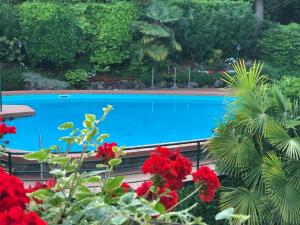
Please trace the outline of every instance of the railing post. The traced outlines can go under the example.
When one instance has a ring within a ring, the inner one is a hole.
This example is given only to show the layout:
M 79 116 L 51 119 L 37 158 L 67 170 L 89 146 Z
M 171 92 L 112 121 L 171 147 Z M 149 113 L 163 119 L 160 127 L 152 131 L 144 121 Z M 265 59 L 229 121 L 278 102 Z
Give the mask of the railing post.
M 200 142 L 199 140 L 197 143 L 197 152 L 196 161 L 197 165 L 196 163 L 197 166 L 197 170 L 199 168 L 200 164 L 200 155 L 201 151 Z
M 10 175 L 12 172 L 12 156 L 11 152 L 8 152 L 8 171 Z

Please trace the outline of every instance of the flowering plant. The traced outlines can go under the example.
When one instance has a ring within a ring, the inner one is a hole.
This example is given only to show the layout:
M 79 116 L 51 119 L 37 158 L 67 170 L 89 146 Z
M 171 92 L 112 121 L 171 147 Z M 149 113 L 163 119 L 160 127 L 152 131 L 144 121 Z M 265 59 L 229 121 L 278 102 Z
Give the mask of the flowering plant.
M 176 211 L 176 206 L 187 199 L 179 200 L 176 191 L 183 187 L 183 182 L 192 173 L 192 162 L 177 151 L 172 151 L 163 147 L 158 147 L 145 162 L 142 168 L 143 173 L 151 174 L 151 179 L 143 183 L 135 190 L 124 182 L 125 176 L 112 176 L 113 169 L 122 163 L 122 158 L 125 154 L 124 148 L 119 146 L 115 143 L 103 143 L 108 134 L 99 134 L 99 126 L 113 107 L 109 106 L 103 109 L 103 116 L 98 120 L 95 115 L 86 113 L 82 131 L 74 127 L 73 123 L 68 122 L 59 126 L 59 130 L 70 130 L 70 135 L 61 138 L 66 144 L 66 151 L 58 153 L 58 147 L 55 146 L 25 155 L 24 159 L 37 161 L 41 163 L 48 164 L 51 169 L 50 173 L 53 178 L 44 183 L 38 182 L 25 190 L 23 183 L 17 178 L 0 169 L 0 222 L 5 221 L 4 225 L 28 224 L 33 225 L 54 225 L 58 224 L 71 225 L 83 225 L 110 224 L 114 225 L 145 224 L 165 224 L 173 222 L 183 224 L 195 224 L 204 225 L 202 218 L 193 216 L 189 211 L 198 204 L 181 211 Z M 208 202 L 213 198 L 215 191 L 221 186 L 215 173 L 207 167 L 201 167 L 192 175 L 197 187 L 193 194 L 199 193 L 200 199 Z M 97 170 L 90 172 L 81 172 L 83 162 L 91 157 L 99 158 L 100 163 L 96 165 Z M 73 145 L 78 145 L 82 147 L 82 151 L 79 157 L 69 157 Z M 91 148 L 96 149 L 96 152 L 87 150 Z

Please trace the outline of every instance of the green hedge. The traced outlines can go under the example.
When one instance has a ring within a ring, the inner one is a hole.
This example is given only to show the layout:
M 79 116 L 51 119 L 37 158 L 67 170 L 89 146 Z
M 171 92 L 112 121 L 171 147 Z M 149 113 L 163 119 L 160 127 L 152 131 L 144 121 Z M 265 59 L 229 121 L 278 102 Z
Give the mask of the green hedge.
M 49 63 L 55 66 L 60 66 L 74 61 L 77 50 L 77 40 L 78 40 L 76 19 L 71 9 L 66 5 L 50 3 L 26 2 L 20 5 L 20 19 L 22 34 L 25 40 L 26 45 L 25 46 L 29 62 L 36 64 L 47 64 Z
M 288 25 L 282 25 L 276 24 L 272 26 L 267 30 L 264 33 L 260 42 L 260 44 L 262 55 L 262 59 L 265 61 L 270 62 L 277 67 L 281 67 L 285 69 L 291 73 L 295 73 L 299 72 L 300 68 L 300 24 L 293 23 Z
M 122 63 L 125 60 L 129 58 L 130 51 L 130 47 L 132 40 L 133 33 L 131 28 L 136 19 L 137 15 L 137 11 L 135 7 L 132 3 L 126 2 L 118 2 L 115 4 L 90 4 L 87 8 L 87 19 L 90 23 L 91 27 L 89 28 L 95 32 L 95 41 L 93 45 L 94 50 L 91 55 L 91 62 L 96 65 L 97 70 L 106 71 L 110 70 L 110 65 Z
M 1 68 L 0 71 L 0 75 L 2 90 L 7 91 L 20 90 L 24 89 L 24 79 L 21 72 L 20 72 L 19 68 L 11 67 L 9 68 Z
M 254 18 L 250 4 L 243 2 L 221 1 L 211 1 L 195 0 L 187 1 L 177 0 L 176 3 L 185 9 L 185 16 L 188 20 L 188 23 L 184 23 L 179 28 L 177 32 L 178 38 L 183 48 L 184 55 L 190 57 L 197 62 L 202 62 L 212 57 L 214 49 L 220 49 L 223 53 L 223 57 L 237 57 L 237 47 L 239 44 L 241 50 L 240 55 L 245 57 L 251 55 L 254 49 L 255 39 Z

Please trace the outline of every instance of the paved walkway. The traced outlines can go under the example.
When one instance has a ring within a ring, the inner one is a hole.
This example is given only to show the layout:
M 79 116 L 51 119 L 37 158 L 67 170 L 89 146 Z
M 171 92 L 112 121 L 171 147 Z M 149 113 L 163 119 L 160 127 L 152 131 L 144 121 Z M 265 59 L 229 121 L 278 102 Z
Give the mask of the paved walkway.
M 232 90 L 224 88 L 203 88 L 187 89 L 183 89 L 179 88 L 177 89 L 156 89 L 150 90 L 152 89 L 146 90 L 40 90 L 18 91 L 3 91 L 2 94 L 5 95 L 20 95 L 25 94 L 23 95 L 30 94 L 73 94 L 77 93 L 84 94 L 163 94 L 186 95 L 200 95 L 219 96 L 223 96 L 230 95 L 234 92 Z

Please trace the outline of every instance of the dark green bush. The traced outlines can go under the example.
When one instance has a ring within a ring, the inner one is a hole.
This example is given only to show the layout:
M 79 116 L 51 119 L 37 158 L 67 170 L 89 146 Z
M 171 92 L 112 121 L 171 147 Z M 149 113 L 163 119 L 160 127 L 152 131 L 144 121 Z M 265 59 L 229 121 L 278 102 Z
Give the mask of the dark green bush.
M 299 77 L 287 76 L 283 76 L 281 80 L 273 82 L 280 90 L 284 95 L 285 96 L 291 99 L 295 99 L 300 100 L 300 75 Z
M 0 3 L 0 37 L 3 36 L 8 37 L 6 38 L 10 39 L 18 37 L 20 28 L 19 27 L 18 17 L 15 9 L 9 4 Z
M 177 210 L 185 209 L 195 204 L 196 203 L 198 203 L 198 206 L 194 208 L 191 212 L 194 216 L 201 216 L 206 223 L 210 225 L 222 225 L 225 223 L 223 222 L 217 222 L 215 219 L 215 215 L 220 211 L 219 204 L 219 194 L 217 193 L 214 199 L 211 203 L 205 203 L 201 201 L 197 195 L 195 195 L 177 207 Z M 195 190 L 194 184 L 192 182 L 188 182 L 183 189 L 179 191 L 179 199 L 182 199 L 188 195 Z
M 132 25 L 135 20 L 137 15 L 137 10 L 133 3 L 127 2 L 121 2 L 123 1 L 112 4 L 90 4 L 86 9 L 86 18 L 90 25 L 88 29 L 93 32 L 93 40 L 92 47 L 93 51 L 90 59 L 93 64 L 95 64 L 97 69 L 101 71 L 109 71 L 111 65 L 118 64 L 129 58 L 130 51 L 129 47 L 131 43 L 133 33 L 131 29 Z
M 76 19 L 71 9 L 66 5 L 50 3 L 26 2 L 20 5 L 20 14 L 22 30 L 22 34 L 26 42 L 25 48 L 28 55 L 28 61 L 34 64 L 50 64 L 58 67 L 74 61 L 77 50 L 77 39 L 78 41 Z
M 0 69 L 0 73 L 2 88 L 2 90 L 7 91 L 17 90 L 21 90 L 24 89 L 24 79 L 19 69 L 17 68 L 11 67 L 13 68 L 4 68 Z
M 263 60 L 267 62 L 271 62 L 275 66 L 287 71 L 290 73 L 295 73 L 299 72 L 300 68 L 300 25 L 295 23 L 287 25 L 282 25 L 276 24 L 272 26 L 264 32 L 263 36 L 260 42 L 261 51 Z
M 223 1 L 206 1 L 198 0 L 186 1 L 178 0 L 175 2 L 185 9 L 185 13 L 186 21 L 181 24 L 177 29 L 178 40 L 180 41 L 183 49 L 183 55 L 188 57 L 197 62 L 202 62 L 213 56 L 214 50 L 221 49 L 224 57 L 237 57 L 237 46 L 240 45 L 240 56 L 247 56 L 251 55 L 254 49 L 255 39 L 254 19 L 250 3 L 241 2 Z
M 89 79 L 89 77 L 86 71 L 82 69 L 76 69 L 78 70 L 74 70 L 66 72 L 65 77 L 65 78 L 69 84 L 75 88 L 80 89 L 86 88 L 87 87 L 87 83 Z

